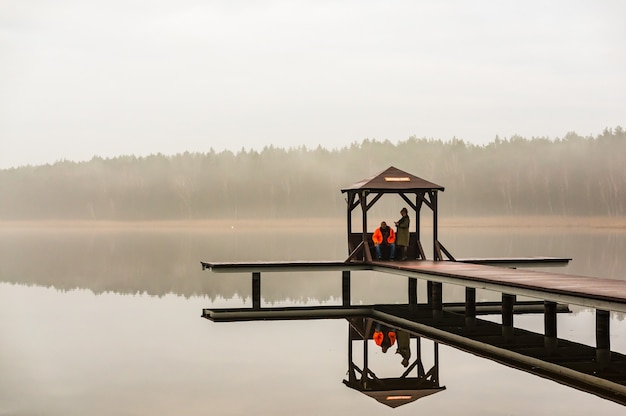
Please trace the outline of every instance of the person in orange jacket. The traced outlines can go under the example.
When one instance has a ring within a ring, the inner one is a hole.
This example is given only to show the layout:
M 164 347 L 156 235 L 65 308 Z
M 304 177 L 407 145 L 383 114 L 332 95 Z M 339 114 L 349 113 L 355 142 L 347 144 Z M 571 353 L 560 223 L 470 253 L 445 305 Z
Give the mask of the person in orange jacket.
M 377 260 L 381 260 L 382 254 L 381 245 L 385 245 L 389 246 L 389 257 L 392 262 L 395 257 L 395 249 L 396 233 L 392 228 L 388 227 L 385 221 L 382 221 L 380 227 L 375 230 L 372 236 L 372 241 L 373 241 L 377 257 Z
M 392 329 L 380 324 L 377 324 L 374 331 L 373 338 L 376 344 L 381 347 L 382 352 L 386 353 L 389 348 L 395 343 L 396 339 L 396 332 Z

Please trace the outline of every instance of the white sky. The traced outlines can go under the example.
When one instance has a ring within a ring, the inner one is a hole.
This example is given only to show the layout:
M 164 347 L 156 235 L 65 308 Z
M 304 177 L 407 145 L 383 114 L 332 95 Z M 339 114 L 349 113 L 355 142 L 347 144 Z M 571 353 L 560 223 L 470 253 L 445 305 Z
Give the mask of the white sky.
M 94 156 L 172 154 L 187 151 L 262 149 L 265 145 L 337 148 L 368 138 L 396 142 L 414 135 L 448 140 L 455 137 L 481 145 L 510 135 L 560 137 L 570 131 L 594 136 L 607 127 L 626 126 L 626 1 L 556 1 L 421 1 L 317 0 L 305 1 L 187 0 L 0 0 L 0 168 L 68 160 L 87 160 Z

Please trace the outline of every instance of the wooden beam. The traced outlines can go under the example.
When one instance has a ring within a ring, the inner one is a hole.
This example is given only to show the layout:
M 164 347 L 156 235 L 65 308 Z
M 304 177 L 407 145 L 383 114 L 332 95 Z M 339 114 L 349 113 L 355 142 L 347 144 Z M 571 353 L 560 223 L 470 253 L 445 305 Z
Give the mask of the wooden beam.
M 261 309 L 261 272 L 252 272 L 252 297 L 253 309 Z
M 411 207 L 411 209 L 417 212 L 418 210 L 417 206 L 409 199 L 408 198 L 404 193 L 400 193 L 401 198 Z
M 358 253 L 363 251 L 364 243 L 365 242 L 361 241 L 354 250 L 350 253 L 348 258 L 344 261 L 347 262 L 348 262 L 354 259 L 358 254 Z
M 513 315 L 514 317 L 514 307 L 516 296 L 510 294 L 502 293 L 502 335 L 507 339 L 511 339 L 513 334 L 514 322 Z
M 367 239 L 367 207 L 366 196 L 365 191 L 361 191 L 359 195 L 361 205 L 362 213 L 362 232 L 363 252 L 363 256 L 364 260 L 370 262 L 372 261 L 372 257 Z
M 433 218 L 433 250 L 437 257 L 433 260 L 442 260 L 442 258 L 439 246 L 438 237 L 438 218 L 437 195 L 437 191 L 433 191 L 429 191 L 432 204 Z
M 367 205 L 366 210 L 369 211 L 369 210 L 383 195 L 382 193 L 378 193 L 374 198 L 374 199 L 370 201 Z
M 605 310 L 597 309 L 596 312 L 596 357 L 599 364 L 603 367 L 607 367 L 609 364 L 611 359 L 610 342 L 610 312 Z
M 557 326 L 557 303 L 555 302 L 544 301 L 544 346 L 550 355 L 555 354 L 558 349 Z
M 465 289 L 465 316 L 466 326 L 473 329 L 476 325 L 476 289 L 467 287 Z
M 442 251 L 443 251 L 446 256 L 447 256 L 449 260 L 455 261 L 455 259 L 447 249 L 439 242 L 438 241 L 438 245 L 441 250 Z
M 408 277 L 408 300 L 410 305 L 416 305 L 418 301 L 417 286 L 417 279 Z
M 431 201 L 430 201 L 425 197 L 426 193 L 420 193 L 419 195 L 422 202 L 425 204 L 432 210 L 434 209 Z M 431 196 L 430 193 L 429 196 Z
M 345 270 L 343 271 L 342 272 L 342 302 L 343 306 L 350 306 L 351 302 L 351 295 L 350 282 L 351 284 L 350 272 L 349 270 Z

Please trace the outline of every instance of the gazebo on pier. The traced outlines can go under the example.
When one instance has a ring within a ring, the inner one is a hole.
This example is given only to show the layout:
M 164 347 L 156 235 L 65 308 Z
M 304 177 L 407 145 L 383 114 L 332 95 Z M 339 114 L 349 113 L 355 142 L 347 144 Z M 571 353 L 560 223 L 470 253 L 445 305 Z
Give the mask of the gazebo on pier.
M 368 227 L 367 213 L 378 200 L 385 194 L 398 194 L 414 212 L 414 216 L 409 215 L 414 219 L 415 229 L 410 232 L 409 246 L 406 254 L 409 260 L 426 260 L 421 240 L 421 223 L 420 218 L 421 210 L 424 205 L 432 211 L 433 239 L 433 260 L 444 260 L 443 254 L 450 260 L 455 260 L 452 256 L 438 240 L 438 191 L 444 191 L 444 187 L 428 181 L 393 167 L 389 168 L 373 176 L 357 182 L 341 190 L 342 193 L 347 193 L 347 225 L 349 257 L 347 261 L 359 260 L 368 262 L 372 262 L 372 248 L 371 233 L 367 231 Z M 353 233 L 352 220 L 352 212 L 359 207 L 361 208 L 362 216 L 362 233 Z

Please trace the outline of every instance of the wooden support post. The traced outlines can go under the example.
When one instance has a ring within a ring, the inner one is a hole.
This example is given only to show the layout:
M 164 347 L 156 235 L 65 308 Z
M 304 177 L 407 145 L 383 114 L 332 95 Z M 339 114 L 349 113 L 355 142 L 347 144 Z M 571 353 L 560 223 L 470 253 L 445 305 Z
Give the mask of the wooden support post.
M 416 356 L 419 361 L 420 365 L 417 366 L 417 376 L 420 377 L 424 375 L 424 372 L 423 365 L 421 365 L 421 355 L 422 351 L 421 346 L 421 338 L 420 336 L 416 336 Z
M 361 383 L 364 387 L 366 383 L 368 378 L 369 366 L 369 362 L 368 358 L 369 352 L 368 353 L 369 336 L 369 332 L 370 331 L 366 330 L 366 335 L 363 341 L 363 367 L 361 377 Z
M 367 206 L 365 192 L 362 190 L 359 194 L 360 201 L 362 213 L 362 241 L 364 245 L 363 250 L 363 257 L 364 261 L 371 262 L 372 258 L 371 253 L 369 249 L 369 243 L 367 237 Z
M 421 259 L 422 260 L 426 260 L 425 251 L 424 253 L 423 247 L 420 241 L 417 241 L 417 258 Z
M 438 212 L 437 193 L 436 189 L 429 192 L 430 194 L 433 215 L 433 256 L 435 261 L 442 260 L 439 250 L 438 241 Z
M 502 333 L 506 340 L 510 340 L 513 336 L 514 322 L 513 318 L 514 306 L 516 298 L 517 296 L 503 293 L 502 296 Z
M 350 290 L 351 292 L 350 283 L 351 283 L 350 272 L 349 270 L 343 270 L 342 273 L 342 305 L 345 307 L 349 307 L 351 303 L 351 295 Z
M 354 340 L 352 335 L 353 331 L 351 325 L 348 325 L 348 370 L 349 380 L 351 383 L 356 381 L 356 376 L 354 368 L 353 351 L 353 342 Z
M 416 196 L 416 213 L 415 217 L 416 249 L 416 254 L 415 258 L 425 260 L 423 249 L 421 243 L 421 207 L 423 203 L 424 193 L 422 192 Z
M 557 336 L 557 303 L 549 301 L 544 301 L 544 345 L 546 349 L 550 355 L 554 354 L 557 350 L 558 345 Z
M 352 205 L 354 201 L 354 194 L 350 193 L 347 201 L 347 228 L 348 250 L 348 254 L 350 255 L 354 249 L 353 245 L 351 241 L 352 231 L 352 212 L 353 210 Z
M 252 272 L 252 297 L 253 309 L 261 309 L 261 272 Z
M 442 283 L 435 282 L 431 282 L 431 288 L 432 294 L 431 292 L 432 300 L 432 308 L 438 310 L 442 310 L 443 308 L 442 295 Z
M 606 367 L 610 362 L 611 357 L 610 346 L 610 312 L 605 310 L 596 310 L 596 358 L 601 367 Z
M 431 288 L 432 292 L 431 297 L 432 295 L 432 302 L 431 307 L 433 311 L 433 316 L 436 320 L 442 317 L 443 306 L 442 291 L 442 283 L 432 282 Z
M 476 324 L 476 289 L 474 288 L 466 287 L 465 294 L 465 316 L 466 328 L 475 328 Z
M 441 255 L 440 245 L 438 241 L 437 240 L 434 244 L 434 260 L 439 261 L 443 260 L 442 253 Z
M 432 310 L 433 304 L 433 296 L 432 294 L 433 290 L 433 282 L 431 281 L 427 281 L 427 304 Z
M 410 278 L 409 276 L 408 281 L 408 295 L 409 305 L 417 305 L 417 279 L 415 278 Z
M 434 369 L 433 378 L 436 383 L 437 386 L 439 386 L 439 344 L 436 342 L 434 342 Z

